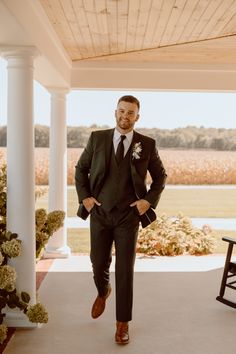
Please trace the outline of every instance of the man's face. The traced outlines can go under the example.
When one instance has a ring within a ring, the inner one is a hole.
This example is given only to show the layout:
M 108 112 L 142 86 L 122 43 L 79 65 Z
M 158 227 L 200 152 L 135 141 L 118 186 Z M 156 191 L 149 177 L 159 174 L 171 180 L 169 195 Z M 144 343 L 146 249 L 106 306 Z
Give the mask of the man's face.
M 122 101 L 118 103 L 115 113 L 117 128 L 117 129 L 123 133 L 127 132 L 132 131 L 136 121 L 139 119 L 138 109 L 137 104 L 124 101 Z

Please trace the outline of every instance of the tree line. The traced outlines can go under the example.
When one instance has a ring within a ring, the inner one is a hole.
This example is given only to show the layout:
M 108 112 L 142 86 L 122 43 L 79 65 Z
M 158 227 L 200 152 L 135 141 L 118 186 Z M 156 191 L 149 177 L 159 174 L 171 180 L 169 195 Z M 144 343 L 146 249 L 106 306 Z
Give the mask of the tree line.
M 171 129 L 145 128 L 140 128 L 136 129 L 141 133 L 149 136 L 156 140 L 158 148 L 200 149 L 209 149 L 225 151 L 236 151 L 236 129 L 213 128 L 209 128 L 190 126 L 182 128 Z M 67 144 L 68 148 L 85 148 L 90 133 L 95 130 L 108 129 L 108 126 L 98 126 L 95 124 L 89 127 L 82 126 L 78 127 L 67 126 Z M 35 147 L 49 147 L 49 142 L 50 128 L 47 126 L 39 125 L 35 125 Z M 7 127 L 3 125 L 0 129 L 0 146 L 4 147 L 7 143 Z

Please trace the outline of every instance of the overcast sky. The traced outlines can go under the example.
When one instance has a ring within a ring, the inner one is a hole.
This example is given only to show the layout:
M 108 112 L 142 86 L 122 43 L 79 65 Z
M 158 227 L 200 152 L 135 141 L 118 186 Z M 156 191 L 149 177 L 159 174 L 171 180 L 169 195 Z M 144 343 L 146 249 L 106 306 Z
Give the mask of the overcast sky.
M 93 124 L 113 126 L 115 121 L 114 112 L 118 98 L 125 94 L 134 94 L 141 102 L 140 118 L 135 127 L 150 127 L 165 128 L 169 129 L 191 125 L 198 126 L 224 128 L 236 128 L 236 93 L 203 93 L 181 92 L 142 92 L 138 91 L 134 92 L 126 91 L 93 91 L 89 90 L 85 91 L 76 90 L 71 92 L 67 95 L 68 99 L 67 108 L 67 124 L 70 126 L 76 126 L 80 125 L 89 126 Z M 35 82 L 34 87 L 35 98 L 34 99 L 35 123 L 46 125 L 50 125 L 50 95 L 42 86 Z M 0 125 L 6 125 L 7 109 L 7 79 L 6 64 L 4 60 L 0 58 Z

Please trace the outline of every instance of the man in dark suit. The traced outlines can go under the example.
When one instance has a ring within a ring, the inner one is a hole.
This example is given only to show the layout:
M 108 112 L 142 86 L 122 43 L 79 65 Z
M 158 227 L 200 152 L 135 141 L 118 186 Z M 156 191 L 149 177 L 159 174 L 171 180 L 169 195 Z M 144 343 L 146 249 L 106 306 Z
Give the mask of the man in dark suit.
M 144 227 L 154 220 L 155 214 L 153 210 L 157 205 L 165 184 L 166 176 L 165 170 L 156 149 L 154 140 L 133 130 L 135 123 L 139 118 L 139 101 L 134 96 L 124 96 L 119 99 L 115 113 L 116 121 L 116 128 L 92 132 L 87 145 L 80 158 L 76 167 L 75 181 L 80 205 L 77 215 L 85 219 L 90 213 L 91 259 L 95 283 L 98 293 L 92 308 L 91 314 L 93 318 L 99 317 L 104 312 L 106 300 L 111 292 L 109 269 L 112 259 L 111 254 L 113 241 L 115 245 L 116 258 L 115 271 L 116 293 L 116 328 L 115 341 L 119 344 L 127 344 L 129 340 L 128 323 L 132 318 L 133 290 L 133 278 L 136 244 L 140 220 Z M 148 191 L 145 183 L 148 170 L 153 180 Z

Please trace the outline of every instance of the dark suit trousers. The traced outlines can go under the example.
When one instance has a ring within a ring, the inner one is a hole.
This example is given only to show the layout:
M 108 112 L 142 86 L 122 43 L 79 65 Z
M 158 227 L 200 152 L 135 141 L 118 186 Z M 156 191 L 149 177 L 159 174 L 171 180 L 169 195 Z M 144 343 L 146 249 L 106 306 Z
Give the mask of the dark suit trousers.
M 93 269 L 94 281 L 98 291 L 99 296 L 105 296 L 109 282 L 109 269 L 112 258 L 112 246 L 114 240 L 115 250 L 115 271 L 116 293 L 116 320 L 124 322 L 132 320 L 133 290 L 133 278 L 136 249 L 136 243 L 138 234 L 139 222 L 139 217 L 134 207 L 124 211 L 121 211 L 115 208 L 108 212 L 96 205 L 91 212 L 90 221 L 91 249 L 90 255 Z

